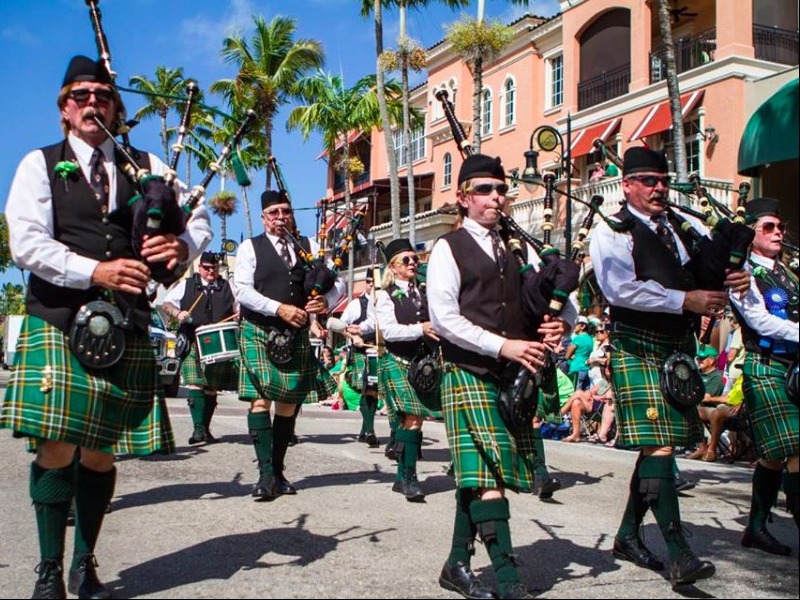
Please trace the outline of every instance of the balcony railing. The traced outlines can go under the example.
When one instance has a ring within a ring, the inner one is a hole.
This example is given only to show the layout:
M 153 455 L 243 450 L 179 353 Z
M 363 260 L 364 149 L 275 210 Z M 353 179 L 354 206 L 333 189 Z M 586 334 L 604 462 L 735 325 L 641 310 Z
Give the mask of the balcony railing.
M 369 183 L 370 179 L 370 171 L 366 170 L 352 180 L 352 190 L 364 184 Z M 338 171 L 334 176 L 333 186 L 334 194 L 344 193 L 344 180 Z
M 800 33 L 796 30 L 789 30 L 754 24 L 753 29 L 753 39 L 755 58 L 787 65 L 798 65 L 800 49 Z
M 628 93 L 630 80 L 630 63 L 603 73 L 599 75 L 578 83 L 578 109 L 582 110 Z
M 711 28 L 697 35 L 679 39 L 674 42 L 677 74 L 679 74 L 697 67 L 714 61 L 714 53 L 716 49 L 716 28 Z M 666 48 L 660 48 L 650 52 L 650 83 L 656 83 L 666 79 L 666 63 L 665 58 Z

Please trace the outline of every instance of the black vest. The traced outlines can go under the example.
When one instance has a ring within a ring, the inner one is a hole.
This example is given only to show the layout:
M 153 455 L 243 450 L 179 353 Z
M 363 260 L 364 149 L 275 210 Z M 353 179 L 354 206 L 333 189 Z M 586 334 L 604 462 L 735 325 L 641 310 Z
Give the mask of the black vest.
M 290 270 L 279 254 L 265 233 L 251 238 L 256 259 L 256 267 L 253 277 L 255 290 L 261 294 L 281 303 L 303 308 L 308 300 L 303 288 L 306 271 L 302 262 L 298 258 Z M 289 325 L 278 316 L 269 317 L 241 305 L 240 312 L 242 317 L 251 322 L 266 327 L 274 326 L 284 329 Z M 310 243 L 307 237 L 301 237 L 299 241 L 305 251 L 311 255 Z
M 530 339 L 525 333 L 521 307 L 521 277 L 516 263 L 509 255 L 508 265 L 502 274 L 498 274 L 498 265 L 480 247 L 468 231 L 460 229 L 442 236 L 449 245 L 461 278 L 459 294 L 459 308 L 461 315 L 474 324 L 493 333 L 511 339 Z M 441 342 L 444 359 L 480 376 L 491 372 L 499 376 L 505 363 L 491 357 L 466 350 L 442 337 Z
M 397 322 L 402 325 L 411 325 L 429 321 L 429 315 L 426 295 L 417 287 L 422 302 L 418 309 L 414 303 L 408 295 L 396 284 L 392 284 L 385 289 L 392 301 Z M 407 360 L 411 360 L 425 340 L 421 338 L 417 340 L 391 341 L 385 339 L 385 346 L 390 352 Z
M 639 281 L 656 281 L 666 288 L 687 291 L 694 290 L 696 286 L 692 270 L 692 259 L 685 265 L 681 265 L 674 255 L 648 226 L 625 209 L 614 215 L 619 221 L 631 223 L 630 233 L 633 239 L 633 259 L 636 276 Z M 610 310 L 611 320 L 635 327 L 678 336 L 695 326 L 696 316 L 688 312 L 680 314 L 638 311 L 634 309 L 611 305 Z M 682 230 L 677 222 L 670 218 L 670 222 L 691 257 L 693 242 L 689 235 Z
M 120 167 L 122 159 L 115 152 L 116 174 L 116 210 L 104 215 L 88 182 L 79 169 L 65 180 L 55 174 L 54 167 L 60 161 L 75 160 L 75 154 L 66 140 L 42 149 L 49 178 L 52 197 L 54 238 L 79 255 L 100 261 L 106 261 L 121 258 L 135 258 L 131 239 L 132 225 L 132 211 L 127 202 L 138 192 Z M 131 315 L 135 329 L 146 333 L 150 320 L 150 306 L 145 293 L 135 296 L 107 291 L 96 286 L 85 290 L 57 286 L 31 273 L 26 300 L 27 312 L 44 320 L 63 331 L 68 333 L 74 316 L 82 305 L 98 299 L 108 299 L 107 293 L 113 295 L 114 302 L 125 315 Z M 134 151 L 134 155 L 142 168 L 150 169 L 149 154 Z
M 355 326 L 367 320 L 368 310 L 369 299 L 365 294 L 360 296 L 357 300 L 359 302 L 360 310 L 360 314 L 358 318 L 352 322 Z M 371 333 L 367 334 L 360 334 L 364 342 L 370 344 L 375 344 L 376 339 L 375 333 Z M 361 349 L 357 348 L 355 349 L 364 351 L 367 349 Z
M 198 295 L 204 295 L 205 299 L 200 301 L 191 313 L 193 326 L 198 327 L 216 323 L 234 314 L 235 300 L 229 284 L 226 280 L 220 277 L 208 285 L 203 285 L 199 274 L 194 274 L 191 278 L 187 279 L 184 294 L 180 302 L 180 310 L 189 310 L 197 299 Z

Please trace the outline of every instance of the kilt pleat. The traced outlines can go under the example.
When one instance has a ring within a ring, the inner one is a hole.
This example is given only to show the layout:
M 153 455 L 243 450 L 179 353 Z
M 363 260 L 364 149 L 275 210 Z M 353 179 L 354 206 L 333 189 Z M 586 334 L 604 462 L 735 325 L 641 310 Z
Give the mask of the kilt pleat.
M 696 410 L 680 411 L 674 408 L 664 399 L 659 386 L 659 373 L 665 359 L 675 351 L 683 351 L 691 356 L 695 356 L 696 342 L 694 336 L 689 334 L 678 337 L 668 336 L 654 332 L 617 324 L 611 334 L 611 340 L 616 350 L 611 353 L 612 380 L 616 398 L 616 416 L 619 444 L 625 446 L 684 446 L 703 440 L 702 424 Z
M 121 360 L 109 369 L 87 370 L 69 350 L 67 337 L 63 332 L 41 319 L 26 315 L 21 329 L 16 357 L 0 414 L 0 427 L 13 429 L 17 436 L 29 438 L 28 449 L 35 449 L 40 439 L 62 441 L 104 452 L 147 454 L 159 451 L 168 452 L 174 449 L 171 427 L 163 402 L 152 345 L 145 335 L 126 333 L 126 350 Z
M 240 362 L 238 387 L 239 399 L 248 402 L 258 399 L 264 399 L 289 404 L 315 403 L 329 397 L 336 392 L 336 384 L 333 378 L 315 357 L 310 343 L 308 330 L 303 330 L 296 332 L 291 360 L 287 364 L 277 365 L 270 360 L 267 354 L 268 329 L 244 320 L 240 322 L 239 341 Z
M 787 397 L 785 389 L 786 366 L 774 360 L 763 361 L 758 354 L 746 353 L 742 370 L 744 399 L 752 427 L 756 449 L 759 457 L 768 460 L 784 460 L 800 453 L 800 411 Z
M 366 354 L 358 352 L 353 352 L 351 361 L 348 365 L 345 377 L 348 385 L 358 393 L 363 393 L 365 388 L 365 381 L 367 377 L 379 377 L 379 361 L 378 357 L 368 356 Z
M 198 386 L 212 391 L 227 390 L 237 390 L 239 378 L 237 359 L 205 365 L 200 362 L 196 342 L 192 342 L 190 353 L 183 362 L 181 369 L 181 383 L 186 386 Z
M 442 418 L 441 403 L 441 386 L 434 392 L 420 395 L 411 385 L 408 379 L 408 362 L 386 351 L 379 359 L 379 381 L 380 389 L 384 394 L 390 418 L 399 413 L 425 417 Z
M 470 372 L 447 364 L 442 381 L 443 408 L 446 430 L 458 488 L 489 488 L 500 487 L 517 491 L 530 490 L 532 475 L 531 466 L 534 452 L 532 429 L 519 439 L 511 435 L 503 422 L 497 407 L 498 384 L 487 377 L 482 378 Z

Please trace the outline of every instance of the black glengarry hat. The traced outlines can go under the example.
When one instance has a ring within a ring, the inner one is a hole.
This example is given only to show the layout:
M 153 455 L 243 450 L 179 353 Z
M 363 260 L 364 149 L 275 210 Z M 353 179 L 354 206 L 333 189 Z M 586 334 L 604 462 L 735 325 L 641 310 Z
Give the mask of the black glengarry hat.
M 114 82 L 105 66 L 102 62 L 94 60 L 84 55 L 76 55 L 71 59 L 66 71 L 62 84 L 62 87 L 81 81 L 109 84 L 113 85 Z
M 282 191 L 272 190 L 267 190 L 261 194 L 261 205 L 262 211 L 270 206 L 277 204 L 290 203 L 290 199 L 286 193 Z
M 475 154 L 468 156 L 461 166 L 458 177 L 458 185 L 472 178 L 483 177 L 505 180 L 505 171 L 499 157 L 492 157 L 481 154 Z
M 204 251 L 201 255 L 200 259 L 200 263 L 213 264 L 219 264 L 219 254 L 215 252 L 209 251 Z
M 407 252 L 409 251 L 414 252 L 414 249 L 410 242 L 407 238 L 399 238 L 390 242 L 385 248 L 386 261 L 391 261 L 393 257 L 403 252 Z
M 629 148 L 625 153 L 623 160 L 623 176 L 634 174 L 640 172 L 648 172 L 667 173 L 669 170 L 666 156 L 661 152 L 657 152 L 642 146 Z
M 746 203 L 745 217 L 748 224 L 755 223 L 761 216 L 771 216 L 780 217 L 780 204 L 779 200 L 771 198 L 755 198 Z

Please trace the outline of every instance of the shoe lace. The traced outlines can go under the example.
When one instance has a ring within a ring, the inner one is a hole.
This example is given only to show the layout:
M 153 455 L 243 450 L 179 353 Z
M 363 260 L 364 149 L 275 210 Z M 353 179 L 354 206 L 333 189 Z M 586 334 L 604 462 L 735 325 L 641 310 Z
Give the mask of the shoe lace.
M 60 561 L 53 559 L 44 559 L 33 569 L 38 576 L 41 581 L 52 579 L 55 576 L 60 576 L 63 571 L 63 568 Z
M 93 571 L 99 566 L 95 556 L 93 553 L 89 553 L 80 558 L 76 567 L 76 571 Z

